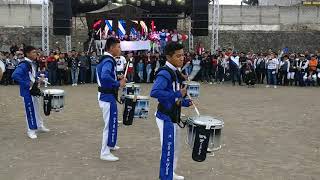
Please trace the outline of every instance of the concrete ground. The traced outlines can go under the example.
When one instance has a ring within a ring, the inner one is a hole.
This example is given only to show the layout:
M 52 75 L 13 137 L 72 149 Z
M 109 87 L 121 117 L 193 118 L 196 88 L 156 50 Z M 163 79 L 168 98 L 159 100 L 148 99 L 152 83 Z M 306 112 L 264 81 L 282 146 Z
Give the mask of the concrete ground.
M 202 115 L 216 116 L 223 119 L 225 123 L 223 131 L 223 146 L 221 150 L 215 153 L 215 157 L 208 157 L 206 161 L 201 163 L 193 161 L 191 157 L 191 151 L 185 143 L 187 129 L 182 129 L 182 146 L 177 173 L 184 175 L 187 180 L 312 180 L 320 179 L 320 97 L 318 88 L 305 88 L 283 87 L 276 89 L 267 89 L 262 86 L 250 88 L 227 85 L 201 85 L 201 95 L 199 99 L 199 109 Z M 66 93 L 66 100 L 63 112 L 53 114 L 44 120 L 51 132 L 38 135 L 38 140 L 32 140 L 26 137 L 26 126 L 22 99 L 18 96 L 19 91 L 17 86 L 0 86 L 0 180 L 144 180 L 154 180 L 158 178 L 160 146 L 159 134 L 153 114 L 156 108 L 156 101 L 151 99 L 151 111 L 148 119 L 137 119 L 131 127 L 119 126 L 119 145 L 121 149 L 113 154 L 120 156 L 120 161 L 112 163 L 99 160 L 103 123 L 100 110 L 97 103 L 96 85 L 83 85 L 77 87 L 65 86 L 56 88 L 64 89 Z M 143 85 L 143 95 L 148 95 L 151 85 Z M 183 111 L 186 115 L 194 115 L 195 111 L 191 108 Z

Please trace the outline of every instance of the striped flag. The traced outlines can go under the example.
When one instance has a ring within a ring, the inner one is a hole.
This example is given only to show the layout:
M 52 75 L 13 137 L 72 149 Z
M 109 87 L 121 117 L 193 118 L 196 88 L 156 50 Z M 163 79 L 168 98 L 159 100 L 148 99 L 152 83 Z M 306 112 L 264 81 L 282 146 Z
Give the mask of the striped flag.
M 126 24 L 124 20 L 119 20 L 118 23 L 118 33 L 119 37 L 124 37 L 125 33 L 126 35 L 126 29 L 125 31 L 126 25 Z
M 108 33 L 108 31 L 112 31 L 113 30 L 112 25 L 113 21 L 111 20 L 105 20 L 105 24 L 106 24 L 105 28 L 105 32 Z

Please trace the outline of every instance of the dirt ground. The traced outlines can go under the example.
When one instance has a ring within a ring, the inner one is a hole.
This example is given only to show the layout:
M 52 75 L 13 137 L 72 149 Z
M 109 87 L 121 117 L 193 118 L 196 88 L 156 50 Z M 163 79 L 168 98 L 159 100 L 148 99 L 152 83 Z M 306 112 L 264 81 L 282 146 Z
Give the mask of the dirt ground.
M 191 157 L 191 151 L 185 143 L 187 129 L 182 130 L 182 144 L 177 173 L 184 175 L 187 180 L 303 180 L 320 180 L 320 97 L 318 88 L 301 88 L 281 87 L 277 89 L 267 89 L 262 86 L 254 88 L 250 88 L 227 85 L 201 85 L 201 95 L 199 99 L 199 109 L 202 115 L 216 116 L 223 119 L 225 123 L 223 131 L 223 146 L 221 150 L 215 153 L 215 157 L 208 157 L 206 161 L 201 163 L 193 161 Z M 137 119 L 131 127 L 120 126 L 118 145 L 122 148 L 114 154 L 120 157 L 120 161 L 111 163 L 99 160 L 103 123 L 97 101 L 96 85 L 85 85 L 76 87 L 66 86 L 57 87 L 66 91 L 66 101 L 64 111 L 59 113 L 52 113 L 45 121 L 51 132 L 38 135 L 38 140 L 27 139 L 23 105 L 17 86 L 0 87 L 0 180 L 144 180 L 156 180 L 158 176 L 160 147 L 159 132 L 153 115 L 156 107 L 156 100 L 151 100 L 151 111 L 148 119 Z M 151 85 L 143 85 L 143 95 L 148 95 Z M 195 114 L 194 109 L 183 110 L 185 114 Z

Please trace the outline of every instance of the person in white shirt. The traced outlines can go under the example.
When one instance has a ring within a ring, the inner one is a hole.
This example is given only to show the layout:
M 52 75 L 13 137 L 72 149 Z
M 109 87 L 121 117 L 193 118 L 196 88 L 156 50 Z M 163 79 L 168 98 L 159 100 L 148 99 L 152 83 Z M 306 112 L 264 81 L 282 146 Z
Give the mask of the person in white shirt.
M 117 56 L 119 57 L 115 57 L 116 63 L 117 63 L 116 66 L 116 71 L 117 75 L 123 75 L 124 73 L 125 67 L 127 62 L 126 61 L 125 57 L 123 56 Z
M 268 79 L 267 78 L 268 84 L 266 87 L 269 88 L 271 84 L 272 86 L 273 84 L 274 88 L 277 88 L 277 77 L 279 62 L 274 52 L 272 52 L 270 57 L 269 58 L 266 62 L 267 69 L 267 73 Z
M 229 64 L 230 72 L 231 76 L 232 84 L 235 85 L 235 83 L 237 80 L 240 86 L 241 86 L 240 69 L 240 64 L 239 60 L 240 58 L 237 54 L 236 52 L 232 52 L 234 53 L 230 56 L 229 60 Z
M 1 60 L 0 58 L 0 82 L 2 79 L 3 74 L 5 71 L 5 65 L 4 64 Z

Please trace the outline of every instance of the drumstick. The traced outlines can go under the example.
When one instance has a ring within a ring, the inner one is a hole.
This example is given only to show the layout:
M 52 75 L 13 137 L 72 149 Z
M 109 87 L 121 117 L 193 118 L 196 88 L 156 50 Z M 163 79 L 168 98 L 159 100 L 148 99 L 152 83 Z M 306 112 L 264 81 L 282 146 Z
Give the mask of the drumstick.
M 191 104 L 193 105 L 196 112 L 199 117 L 200 115 L 200 113 L 198 109 L 194 103 Z M 188 96 L 191 101 L 192 99 L 189 93 L 187 93 Z
M 128 67 L 131 61 L 130 59 L 129 62 L 127 64 L 125 74 L 124 73 L 124 78 L 126 78 L 128 70 Z
M 192 103 L 196 112 L 199 117 L 200 115 L 200 114 L 198 109 L 194 103 Z M 187 75 L 188 82 L 190 82 L 189 76 L 187 71 L 186 73 Z M 188 96 L 191 101 L 192 99 L 189 93 L 187 93 Z

